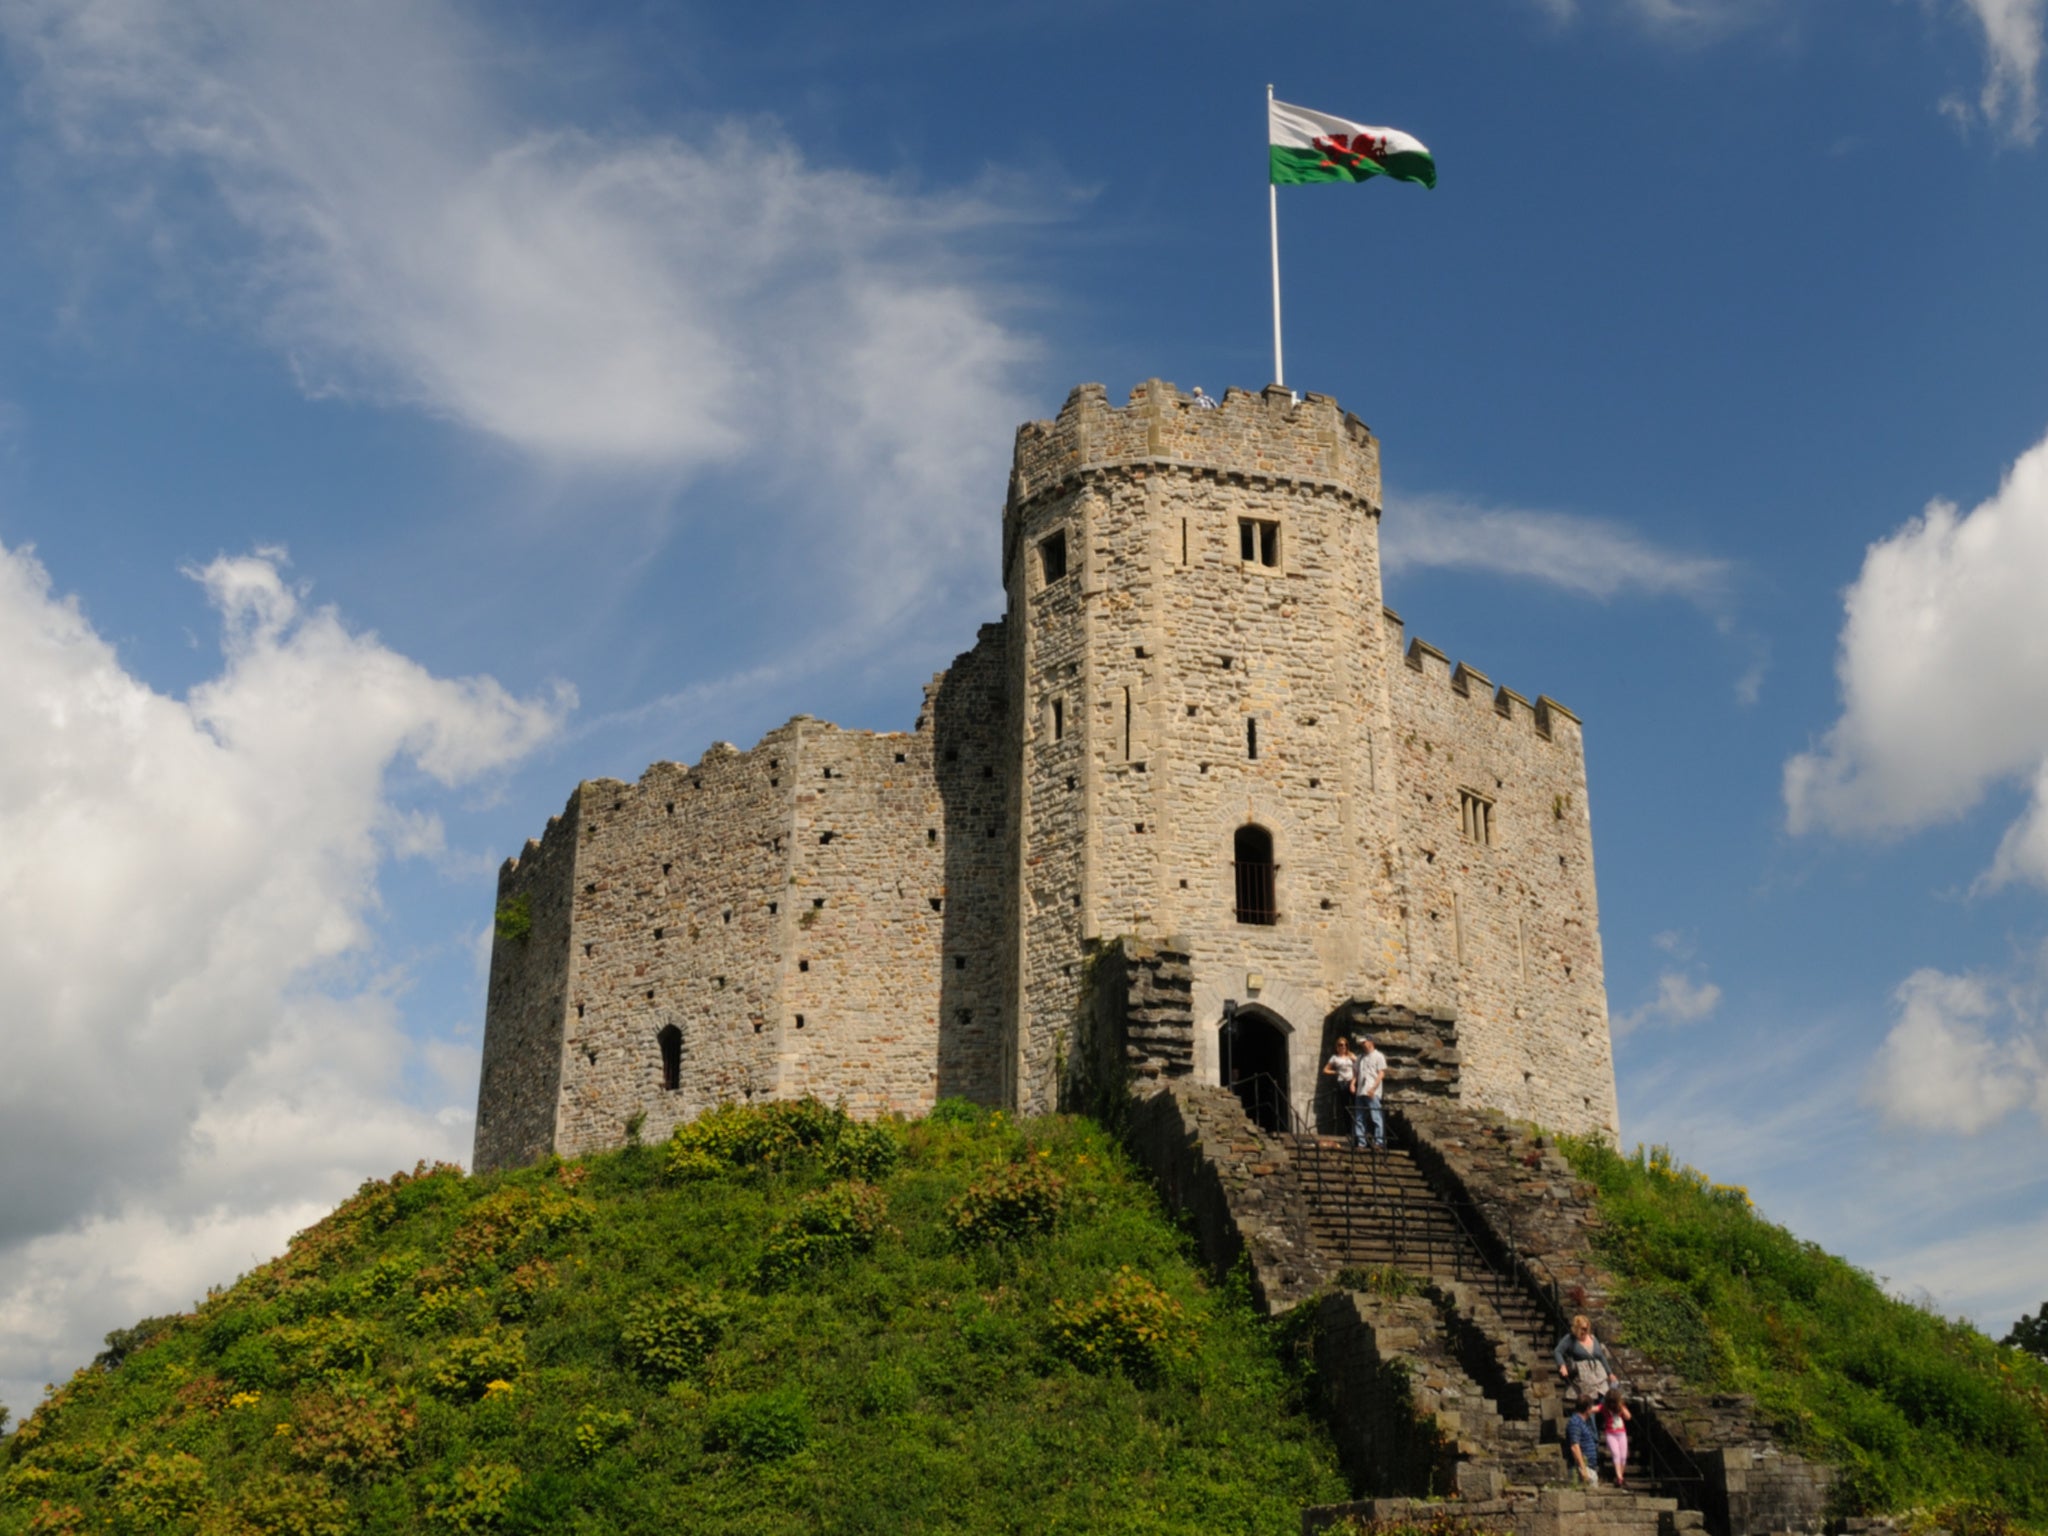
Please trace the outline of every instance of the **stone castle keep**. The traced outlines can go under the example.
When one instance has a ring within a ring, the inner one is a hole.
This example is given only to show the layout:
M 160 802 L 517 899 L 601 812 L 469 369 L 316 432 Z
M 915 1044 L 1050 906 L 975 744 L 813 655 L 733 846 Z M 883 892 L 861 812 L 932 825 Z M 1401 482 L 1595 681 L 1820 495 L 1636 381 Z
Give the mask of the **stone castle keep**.
M 1212 410 L 1153 380 L 1116 408 L 1099 385 L 1077 388 L 1054 420 L 1020 428 L 1002 527 L 1007 613 L 931 684 L 911 732 L 852 732 L 800 715 L 745 752 L 720 742 L 694 764 L 656 763 L 635 784 L 590 780 L 501 873 L 474 1158 L 479 1171 L 618 1144 L 636 1114 L 650 1140 L 719 1101 L 818 1094 L 858 1113 L 920 1112 L 944 1095 L 1038 1112 L 1055 1107 L 1095 942 L 1135 935 L 1191 958 L 1197 1077 L 1220 1081 L 1225 1000 L 1236 1002 L 1235 1073 L 1267 1073 L 1306 1111 L 1333 1031 L 1397 1018 L 1442 1091 L 1568 1132 L 1617 1129 L 1581 728 L 1561 704 L 1518 695 L 1405 631 L 1382 602 L 1378 442 L 1327 396 L 1233 390 Z

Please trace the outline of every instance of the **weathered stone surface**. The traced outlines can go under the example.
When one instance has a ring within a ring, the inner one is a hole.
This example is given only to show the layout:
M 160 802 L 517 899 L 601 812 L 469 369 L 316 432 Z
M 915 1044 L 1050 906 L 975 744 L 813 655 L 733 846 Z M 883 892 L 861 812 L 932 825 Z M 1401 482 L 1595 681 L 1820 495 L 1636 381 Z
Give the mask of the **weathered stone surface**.
M 527 903 L 532 931 L 494 946 L 476 1144 L 479 1169 L 618 1143 L 635 1114 L 650 1137 L 722 1100 L 818 1093 L 861 1113 L 921 1109 L 948 1093 L 1037 1113 L 1060 1100 L 1093 946 L 1130 934 L 1162 951 L 1137 1010 L 1135 1074 L 1222 1080 L 1218 1033 L 1226 998 L 1281 1043 L 1265 1066 L 1299 1113 L 1309 1110 L 1333 1019 L 1382 1032 L 1396 1081 L 1572 1130 L 1616 1129 L 1580 725 L 1563 707 L 1499 689 L 1405 632 L 1381 602 L 1378 441 L 1327 396 L 1233 390 L 1212 410 L 1153 380 L 1116 408 L 1098 385 L 1074 390 L 1056 419 L 1020 428 L 1002 531 L 1007 614 L 930 686 L 912 732 L 851 732 L 799 716 L 747 751 L 717 744 L 694 764 L 656 763 L 635 784 L 593 780 L 499 878 L 500 903 Z M 1271 922 L 1240 921 L 1234 839 L 1248 823 L 1271 835 Z

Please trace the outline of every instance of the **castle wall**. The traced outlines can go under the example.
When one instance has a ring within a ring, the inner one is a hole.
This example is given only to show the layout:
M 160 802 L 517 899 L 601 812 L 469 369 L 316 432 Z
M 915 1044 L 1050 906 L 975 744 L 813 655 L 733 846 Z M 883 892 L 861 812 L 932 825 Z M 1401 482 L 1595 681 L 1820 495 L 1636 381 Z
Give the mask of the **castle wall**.
M 1618 1124 L 1599 935 L 1582 735 L 1577 718 L 1547 699 L 1532 705 L 1418 640 L 1402 654 L 1400 624 L 1391 618 L 1387 629 L 1392 695 L 1392 760 L 1405 863 L 1410 966 L 1393 980 L 1387 1000 L 1457 1010 L 1465 1098 L 1557 1129 L 1617 1133 Z M 1487 800 L 1490 843 L 1469 835 L 1460 804 L 1465 793 Z
M 520 858 L 507 860 L 499 872 L 497 910 L 523 905 L 531 926 L 524 939 L 494 935 L 489 976 L 489 1009 L 481 1062 L 474 1159 L 477 1169 L 521 1166 L 542 1157 L 552 1147 L 568 999 L 578 824 L 576 797 L 562 817 L 551 818 L 541 840 L 529 840 Z
M 913 732 L 848 732 L 801 715 L 745 753 L 721 743 L 694 765 L 656 764 L 635 784 L 593 780 L 501 876 L 500 897 L 530 902 L 531 936 L 495 946 L 476 1139 L 480 1168 L 616 1144 L 635 1114 L 651 1138 L 721 1100 L 814 1093 L 864 1114 L 922 1110 L 944 1094 L 1042 1112 L 1058 1102 L 1062 1060 L 1075 1038 L 1089 942 L 1131 935 L 1190 954 L 1196 1074 L 1222 1080 L 1218 1028 L 1226 998 L 1257 1009 L 1285 1035 L 1287 1092 L 1308 1112 L 1326 1037 L 1365 1000 L 1457 1015 L 1465 1098 L 1573 1131 L 1616 1128 L 1580 726 L 1560 705 L 1528 702 L 1404 635 L 1381 601 L 1378 443 L 1327 396 L 1231 391 L 1211 410 L 1152 380 L 1115 408 L 1099 385 L 1077 388 L 1054 420 L 1020 428 L 1002 534 L 1008 614 L 930 685 Z M 1271 834 L 1274 921 L 1239 913 L 1236 835 L 1248 826 Z M 671 1088 L 660 1038 L 671 1027 L 681 1040 Z M 1484 802 L 1483 831 L 1461 806 Z
M 720 1100 L 778 1093 L 782 1088 L 784 1043 L 778 988 L 789 919 L 781 888 L 787 883 L 798 721 L 744 752 L 720 742 L 696 764 L 656 763 L 632 786 L 615 780 L 586 781 L 576 795 L 581 813 L 570 1000 L 554 1146 L 563 1156 L 619 1143 L 628 1116 L 645 1113 L 645 1134 L 653 1139 Z M 659 1032 L 670 1025 L 681 1031 L 678 1088 L 665 1089 Z
M 829 1102 L 843 1098 L 854 1114 L 921 1113 L 936 1097 L 945 895 L 943 808 L 933 770 L 931 732 L 877 735 L 810 723 L 803 732 L 787 900 L 797 919 L 784 979 L 787 1064 L 780 1091 L 786 1096 L 813 1094 Z
M 943 911 L 936 1064 L 938 1094 L 997 1106 L 1011 1101 L 1005 1066 L 1014 1036 L 1015 919 L 1016 781 L 1008 682 L 1009 636 L 1002 623 L 982 626 L 974 648 L 961 656 L 927 688 L 925 714 L 942 814 L 938 824 L 943 853 Z

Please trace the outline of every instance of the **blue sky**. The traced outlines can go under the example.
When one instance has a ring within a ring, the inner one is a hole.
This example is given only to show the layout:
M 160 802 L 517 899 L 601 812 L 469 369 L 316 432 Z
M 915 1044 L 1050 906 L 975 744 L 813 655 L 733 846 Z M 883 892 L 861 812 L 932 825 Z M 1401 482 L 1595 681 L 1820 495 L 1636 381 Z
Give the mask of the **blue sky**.
M 1750 1188 L 1766 1212 L 1941 1308 L 1998 1330 L 2048 1297 L 2048 638 L 2048 184 L 2040 134 L 2044 0 L 1476 0 L 1279 13 L 1223 4 L 981 5 L 699 7 L 0 0 L 0 1138 L 0 1400 L 21 1410 L 113 1327 L 232 1278 L 370 1174 L 469 1149 L 492 875 L 585 776 L 624 776 L 811 712 L 851 726 L 906 727 L 924 681 L 1000 612 L 996 539 L 1010 434 L 1082 381 L 1259 387 L 1270 380 L 1262 93 L 1419 135 L 1437 154 L 1441 185 L 1284 190 L 1288 383 L 1337 396 L 1383 440 L 1389 599 L 1416 633 L 1523 693 L 1558 696 L 1584 717 L 1624 1130 Z

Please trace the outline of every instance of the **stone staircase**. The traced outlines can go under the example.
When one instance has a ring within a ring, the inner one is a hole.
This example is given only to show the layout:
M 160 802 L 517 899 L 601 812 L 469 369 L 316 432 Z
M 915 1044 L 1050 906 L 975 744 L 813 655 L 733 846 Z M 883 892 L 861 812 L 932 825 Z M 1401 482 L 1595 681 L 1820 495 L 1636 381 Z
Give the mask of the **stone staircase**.
M 1443 1339 L 1463 1378 L 1455 1435 L 1462 1458 L 1497 1465 L 1507 1484 L 1558 1483 L 1566 1477 L 1561 1431 L 1570 1406 L 1563 1401 L 1551 1358 L 1560 1327 L 1546 1304 L 1487 1257 L 1473 1237 L 1474 1224 L 1435 1188 L 1406 1146 L 1360 1153 L 1342 1139 L 1300 1135 L 1292 1139 L 1292 1160 L 1313 1241 L 1343 1284 L 1398 1295 L 1414 1284 L 1434 1304 Z M 1632 1447 L 1629 1486 L 1653 1497 L 1676 1497 L 1681 1490 L 1646 1464 L 1640 1449 Z

